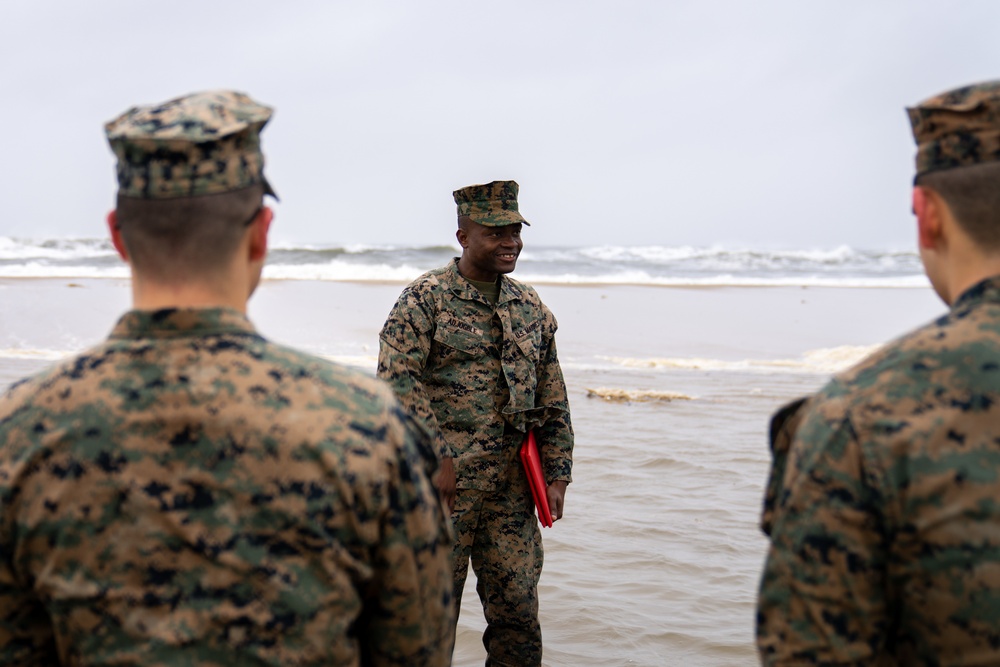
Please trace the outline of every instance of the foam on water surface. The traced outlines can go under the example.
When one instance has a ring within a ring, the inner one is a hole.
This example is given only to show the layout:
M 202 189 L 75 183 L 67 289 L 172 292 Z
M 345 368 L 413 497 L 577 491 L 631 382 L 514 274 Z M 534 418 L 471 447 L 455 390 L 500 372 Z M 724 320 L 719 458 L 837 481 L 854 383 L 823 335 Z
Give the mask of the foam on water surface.
M 860 250 L 845 246 L 823 249 L 769 249 L 677 246 L 625 246 L 557 247 L 533 246 L 529 241 L 520 257 L 515 277 L 530 283 L 557 285 L 645 285 L 671 287 L 776 286 L 924 288 L 927 284 L 916 252 L 895 250 Z M 273 244 L 264 272 L 264 279 L 287 280 L 378 282 L 387 281 L 404 283 L 460 254 L 460 249 L 447 245 L 425 246 L 295 243 L 285 241 Z M 109 241 L 102 239 L 21 239 L 0 236 L 0 278 L 44 278 L 48 277 L 121 278 L 128 274 Z
M 814 350 L 805 353 L 802 357 L 793 359 L 755 359 L 729 360 L 691 357 L 655 358 L 598 357 L 614 365 L 632 369 L 675 370 L 695 370 L 724 372 L 733 371 L 768 373 L 786 373 L 790 372 L 807 373 L 835 373 L 854 365 L 881 347 L 880 345 L 864 346 L 852 346 L 848 345 Z
M 603 387 L 593 388 L 587 387 L 586 390 L 588 398 L 592 397 L 601 399 L 605 401 L 618 403 L 631 402 L 665 402 L 693 400 L 692 396 L 677 392 L 654 390 L 628 389 Z

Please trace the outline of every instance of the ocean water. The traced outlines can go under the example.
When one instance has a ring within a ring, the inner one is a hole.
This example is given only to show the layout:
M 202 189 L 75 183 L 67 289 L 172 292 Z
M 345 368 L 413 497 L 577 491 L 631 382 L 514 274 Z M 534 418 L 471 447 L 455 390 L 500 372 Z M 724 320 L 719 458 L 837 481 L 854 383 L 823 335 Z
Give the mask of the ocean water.
M 775 286 L 910 287 L 926 285 L 917 254 L 909 250 L 859 250 L 844 246 L 828 249 L 768 250 L 717 247 L 655 246 L 538 247 L 529 245 L 522 253 L 518 263 L 518 277 L 526 282 L 544 284 L 630 284 L 672 286 Z M 264 277 L 275 279 L 340 281 L 407 281 L 461 253 L 453 246 L 414 247 L 383 245 L 335 246 L 331 245 L 284 244 L 271 248 Z M 127 277 L 127 272 L 108 241 L 101 239 L 64 239 L 28 240 L 0 236 L 0 278 L 53 277 Z
M 757 663 L 753 642 L 754 601 L 766 543 L 756 526 L 769 463 L 766 430 L 770 413 L 786 401 L 819 388 L 826 380 L 895 336 L 945 311 L 924 280 L 914 253 L 848 250 L 760 252 L 719 249 L 606 247 L 525 251 L 514 277 L 532 281 L 561 324 L 556 338 L 569 390 L 576 440 L 574 479 L 567 493 L 566 518 L 543 531 L 546 557 L 540 592 L 546 666 L 739 666 Z M 378 330 L 405 281 L 422 270 L 445 263 L 457 251 L 445 248 L 287 248 L 276 251 L 248 314 L 266 336 L 372 372 L 375 368 Z M 26 242 L 0 239 L 0 387 L 100 340 L 129 302 L 129 284 L 108 248 L 96 241 Z M 482 616 L 471 576 L 458 629 L 455 667 L 482 665 Z

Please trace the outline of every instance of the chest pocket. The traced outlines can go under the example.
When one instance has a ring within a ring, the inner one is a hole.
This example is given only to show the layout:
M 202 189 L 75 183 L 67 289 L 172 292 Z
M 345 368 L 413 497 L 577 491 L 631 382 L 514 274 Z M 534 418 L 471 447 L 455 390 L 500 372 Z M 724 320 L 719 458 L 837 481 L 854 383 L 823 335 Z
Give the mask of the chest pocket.
M 464 357 L 481 355 L 484 344 L 482 336 L 447 324 L 439 324 L 435 330 L 434 339 L 435 343 L 439 348 L 439 353 L 443 355 L 456 354 Z
M 538 363 L 540 355 L 541 335 L 540 331 L 536 328 L 520 338 L 515 340 L 518 347 L 531 364 Z

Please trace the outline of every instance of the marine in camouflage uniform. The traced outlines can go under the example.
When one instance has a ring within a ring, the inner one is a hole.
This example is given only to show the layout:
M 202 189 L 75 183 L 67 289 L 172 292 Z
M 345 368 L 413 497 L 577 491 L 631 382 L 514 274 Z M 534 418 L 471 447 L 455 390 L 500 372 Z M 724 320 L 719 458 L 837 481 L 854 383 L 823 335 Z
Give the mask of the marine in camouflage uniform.
M 1000 189 L 1000 81 L 960 88 L 928 100 L 908 110 L 918 148 L 914 201 L 922 259 L 932 285 L 951 309 L 945 316 L 891 343 L 855 367 L 837 376 L 800 411 L 793 405 L 777 417 L 775 463 L 763 520 L 771 539 L 758 601 L 757 643 L 765 665 L 1000 665 L 1000 209 L 996 194 Z M 794 432 L 786 458 L 780 443 Z
M 567 396 L 555 345 L 556 320 L 532 288 L 503 274 L 512 271 L 521 248 L 520 229 L 526 223 L 517 208 L 518 185 L 512 181 L 498 181 L 455 191 L 463 257 L 418 278 L 401 293 L 381 332 L 378 375 L 391 383 L 407 410 L 423 422 L 434 436 L 445 478 L 452 464 L 457 491 L 451 512 L 457 538 L 454 550 L 455 609 L 459 608 L 470 559 L 477 578 L 477 589 L 488 624 L 483 638 L 489 665 L 540 665 L 542 646 L 538 615 L 537 586 L 542 567 L 542 543 L 530 491 L 517 453 L 527 430 L 536 429 L 554 520 L 562 514 L 563 492 L 571 477 L 573 438 Z M 449 496 L 450 486 L 446 480 L 441 489 Z
M 260 205 L 263 192 L 273 193 L 263 176 L 258 134 L 272 112 L 240 93 L 214 92 L 180 98 L 157 107 L 133 109 L 106 126 L 118 162 L 119 208 L 110 218 L 115 247 L 127 247 L 137 307 L 123 316 L 104 343 L 10 388 L 0 399 L 0 665 L 450 665 L 452 613 L 451 532 L 430 477 L 436 463 L 429 435 L 405 414 L 389 388 L 379 381 L 264 339 L 245 318 L 245 304 L 259 275 L 270 210 Z M 236 291 L 244 307 L 189 303 L 192 288 L 213 288 L 188 275 L 169 285 L 176 304 L 152 309 L 141 307 L 159 296 L 137 255 L 129 257 L 128 226 L 146 224 L 122 213 L 129 197 L 155 208 L 188 205 L 196 212 L 211 197 L 246 197 L 253 216 L 234 233 L 241 243 L 232 263 L 254 281 L 222 284 Z

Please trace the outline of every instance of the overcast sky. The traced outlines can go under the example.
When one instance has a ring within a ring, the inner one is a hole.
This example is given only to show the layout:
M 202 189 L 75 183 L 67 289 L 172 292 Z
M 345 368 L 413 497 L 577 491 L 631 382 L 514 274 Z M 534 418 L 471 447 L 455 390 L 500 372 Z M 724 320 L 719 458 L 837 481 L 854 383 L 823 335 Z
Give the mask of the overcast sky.
M 133 105 L 159 102 L 189 92 L 214 88 L 240 89 L 277 110 L 264 135 L 268 177 L 281 196 L 273 236 L 278 242 L 323 243 L 447 244 L 453 242 L 455 188 L 496 179 L 518 180 L 528 244 L 698 245 L 703 246 L 913 248 L 909 198 L 914 148 L 903 108 L 950 87 L 1000 77 L 1000 2 L 742 0 L 565 2 L 384 1 L 132 0 L 5 0 L 0 7 L 0 120 L 4 129 L 0 184 L 4 209 L 0 235 L 30 238 L 103 236 L 103 216 L 114 202 L 114 163 L 103 136 L 103 123 Z

